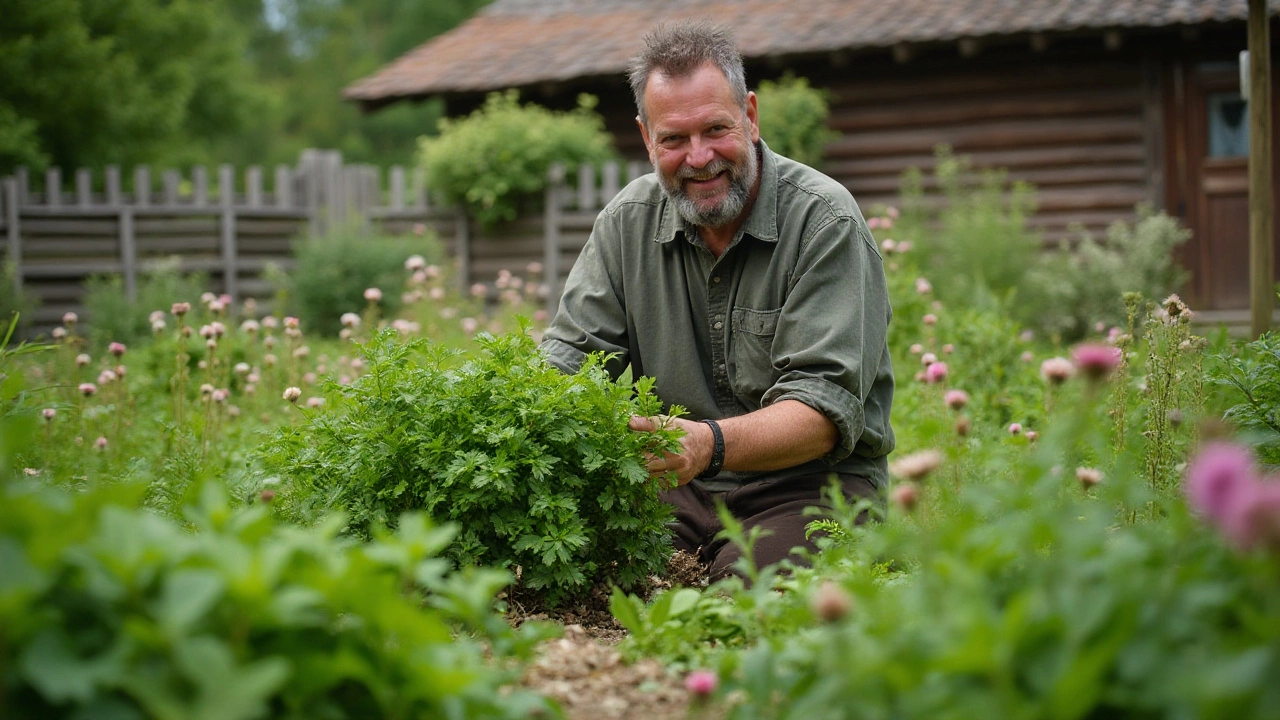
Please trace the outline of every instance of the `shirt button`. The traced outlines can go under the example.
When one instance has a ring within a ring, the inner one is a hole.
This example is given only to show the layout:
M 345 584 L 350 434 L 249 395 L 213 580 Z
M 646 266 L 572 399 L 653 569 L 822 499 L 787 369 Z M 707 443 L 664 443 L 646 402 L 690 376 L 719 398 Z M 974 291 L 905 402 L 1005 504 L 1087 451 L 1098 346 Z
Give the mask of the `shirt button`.
M 713 279 L 713 283 L 719 284 L 721 281 L 721 277 L 719 276 L 714 276 Z
M 713 326 L 715 328 L 714 329 L 718 330 L 722 328 L 724 323 L 720 322 L 715 322 Z

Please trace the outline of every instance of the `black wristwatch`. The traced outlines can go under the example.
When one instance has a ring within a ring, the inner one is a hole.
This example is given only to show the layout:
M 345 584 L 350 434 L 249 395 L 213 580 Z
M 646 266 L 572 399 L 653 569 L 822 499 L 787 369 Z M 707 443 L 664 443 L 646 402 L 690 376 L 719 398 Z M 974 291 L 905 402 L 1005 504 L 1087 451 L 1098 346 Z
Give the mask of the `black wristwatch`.
M 712 431 L 714 439 L 714 446 L 711 460 L 708 468 L 696 477 L 703 479 L 711 478 L 719 474 L 723 468 L 725 456 L 725 445 L 722 430 L 715 420 L 705 419 L 701 421 L 709 426 Z

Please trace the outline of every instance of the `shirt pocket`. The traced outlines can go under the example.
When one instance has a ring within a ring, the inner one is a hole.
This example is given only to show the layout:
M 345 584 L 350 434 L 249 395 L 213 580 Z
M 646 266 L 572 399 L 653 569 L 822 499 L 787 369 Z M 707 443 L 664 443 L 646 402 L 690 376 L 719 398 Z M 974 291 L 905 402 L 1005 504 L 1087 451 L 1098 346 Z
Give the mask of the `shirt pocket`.
M 772 347 L 781 310 L 757 310 L 746 308 L 733 308 L 731 316 L 731 334 L 728 358 L 730 382 L 735 394 L 742 403 L 753 410 L 759 408 L 762 395 L 773 386 L 779 375 L 772 365 Z

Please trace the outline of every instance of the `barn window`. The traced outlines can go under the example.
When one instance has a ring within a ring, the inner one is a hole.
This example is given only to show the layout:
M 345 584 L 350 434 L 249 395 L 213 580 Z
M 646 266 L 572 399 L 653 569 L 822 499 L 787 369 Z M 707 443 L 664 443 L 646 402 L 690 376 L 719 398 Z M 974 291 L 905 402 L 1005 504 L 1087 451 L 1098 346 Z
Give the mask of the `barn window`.
M 1217 158 L 1240 157 L 1248 155 L 1248 103 L 1235 92 L 1211 93 L 1208 98 L 1208 118 L 1209 156 Z

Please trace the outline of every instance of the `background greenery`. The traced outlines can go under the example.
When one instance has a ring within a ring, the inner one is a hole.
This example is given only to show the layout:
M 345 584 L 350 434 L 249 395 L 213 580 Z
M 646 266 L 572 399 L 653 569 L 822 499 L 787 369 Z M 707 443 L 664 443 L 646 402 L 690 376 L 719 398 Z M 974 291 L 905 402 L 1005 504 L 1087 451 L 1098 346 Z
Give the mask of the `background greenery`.
M 432 132 L 441 113 L 440 103 L 402 104 L 368 116 L 340 97 L 344 86 L 466 19 L 489 0 L 57 0 L 5 0 L 0 28 L 0 175 L 21 164 L 40 172 L 46 166 L 99 168 L 111 163 L 183 166 L 200 163 L 268 164 L 296 162 L 300 150 L 312 146 L 341 150 L 347 159 L 387 165 L 409 161 L 420 135 Z

